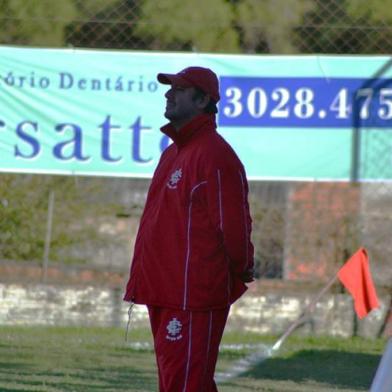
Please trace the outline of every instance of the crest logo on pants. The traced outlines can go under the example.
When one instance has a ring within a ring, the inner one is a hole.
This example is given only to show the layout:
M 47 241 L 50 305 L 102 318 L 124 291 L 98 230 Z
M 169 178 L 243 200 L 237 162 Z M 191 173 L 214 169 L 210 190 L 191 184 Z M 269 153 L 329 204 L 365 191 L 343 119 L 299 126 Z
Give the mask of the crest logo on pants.
M 173 318 L 168 324 L 166 328 L 168 332 L 168 334 L 165 338 L 169 340 L 172 341 L 180 340 L 182 337 L 181 331 L 182 329 L 182 324 L 177 318 Z

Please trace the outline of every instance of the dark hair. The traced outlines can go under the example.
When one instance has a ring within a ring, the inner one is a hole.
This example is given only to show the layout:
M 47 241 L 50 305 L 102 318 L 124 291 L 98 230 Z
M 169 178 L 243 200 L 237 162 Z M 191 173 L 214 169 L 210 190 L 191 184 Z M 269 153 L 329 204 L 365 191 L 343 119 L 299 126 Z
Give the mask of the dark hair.
M 211 97 L 207 105 L 204 109 L 204 113 L 209 114 L 214 114 L 218 113 L 217 104 Z M 193 96 L 194 101 L 195 100 L 200 98 L 204 98 L 207 94 L 205 92 L 198 88 L 195 88 L 195 92 Z

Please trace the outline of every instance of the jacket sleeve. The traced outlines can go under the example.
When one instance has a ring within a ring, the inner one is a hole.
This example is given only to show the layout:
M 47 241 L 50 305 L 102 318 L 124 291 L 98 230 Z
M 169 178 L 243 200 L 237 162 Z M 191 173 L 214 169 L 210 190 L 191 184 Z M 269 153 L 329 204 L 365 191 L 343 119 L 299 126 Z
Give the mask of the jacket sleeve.
M 217 230 L 221 232 L 225 251 L 230 261 L 231 270 L 234 275 L 239 276 L 244 272 L 253 268 L 254 263 L 253 256 L 254 251 L 251 239 L 251 227 L 252 223 L 249 210 L 248 197 L 248 185 L 243 167 L 238 165 L 223 166 L 225 167 L 210 168 L 208 175 L 207 186 L 207 199 L 210 219 Z

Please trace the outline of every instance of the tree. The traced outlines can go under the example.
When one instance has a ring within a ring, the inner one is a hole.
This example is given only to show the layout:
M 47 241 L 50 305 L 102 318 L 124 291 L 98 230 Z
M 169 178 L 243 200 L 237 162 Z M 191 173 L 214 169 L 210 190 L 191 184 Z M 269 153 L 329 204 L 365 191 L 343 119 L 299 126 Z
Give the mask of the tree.
M 304 15 L 314 9 L 314 4 L 312 0 L 244 0 L 238 2 L 237 9 L 238 18 L 237 22 L 242 32 L 244 51 L 253 53 L 262 51 L 263 52 L 278 54 L 289 54 L 299 52 L 294 42 L 292 33 L 294 28 L 301 24 Z
M 150 49 L 167 50 L 191 50 L 207 52 L 237 52 L 240 50 L 238 32 L 233 28 L 234 14 L 232 6 L 223 0 L 190 0 L 185 2 L 181 0 L 176 0 L 157 2 L 153 0 L 145 0 L 141 6 L 141 14 L 139 22 L 134 32 L 138 37 L 150 42 Z
M 82 1 L 74 0 L 63 0 L 59 1 L 49 0 L 0 0 L 0 43 L 5 44 L 12 44 L 57 47 L 66 45 L 67 32 L 66 27 L 76 20 L 87 21 L 99 11 L 119 2 L 117 0 L 86 0 Z
M 317 7 L 305 16 L 302 26 L 298 26 L 295 33 L 300 51 L 304 53 L 340 53 L 344 54 L 387 53 L 391 52 L 392 31 L 390 27 L 392 8 L 391 0 L 348 0 L 341 2 L 334 0 L 325 0 L 317 3 Z
M 54 262 L 70 263 L 92 261 L 84 259 L 86 252 L 74 251 L 91 247 L 95 249 L 104 248 L 109 242 L 112 246 L 117 244 L 117 238 L 101 232 L 99 227 L 102 220 L 110 222 L 124 207 L 118 202 L 111 203 L 103 201 L 107 196 L 106 179 L 98 178 L 69 177 L 33 174 L 22 174 L 2 173 L 0 180 L 0 260 L 26 261 L 39 261 L 43 258 L 45 237 L 47 228 L 48 202 L 50 192 L 54 191 L 55 195 L 51 241 L 50 260 Z M 139 210 L 134 210 L 132 214 L 139 214 Z
M 346 0 L 347 4 L 347 11 L 349 15 L 358 20 L 359 19 L 367 20 L 368 22 L 372 22 L 381 26 L 386 26 L 390 27 L 390 23 L 392 22 L 392 0 Z
M 289 54 L 294 53 L 390 53 L 392 46 L 392 0 L 208 0 L 168 0 L 162 1 L 146 0 L 0 0 L 0 44 L 64 47 L 68 45 L 80 47 L 197 51 L 210 52 L 231 52 Z
M 140 15 L 139 17 L 140 9 L 139 4 L 141 0 L 90 0 L 86 1 L 77 1 L 79 11 L 83 18 L 72 22 L 67 28 L 67 43 L 77 47 L 88 47 L 118 49 L 148 49 L 148 41 L 142 36 L 135 36 L 134 31 L 135 26 L 139 23 Z
M 63 44 L 64 40 L 64 32 L 65 26 L 77 17 L 77 10 L 73 0 L 51 1 L 53 0 L 0 0 L 0 43 L 7 44 L 35 45 L 40 46 L 58 46 Z
M 367 53 L 380 53 L 389 54 L 392 49 L 392 30 L 391 26 L 392 22 L 392 0 L 373 0 L 369 1 L 359 0 L 347 0 L 347 14 L 355 21 L 355 25 L 360 26 L 366 34 L 362 42 L 362 52 Z

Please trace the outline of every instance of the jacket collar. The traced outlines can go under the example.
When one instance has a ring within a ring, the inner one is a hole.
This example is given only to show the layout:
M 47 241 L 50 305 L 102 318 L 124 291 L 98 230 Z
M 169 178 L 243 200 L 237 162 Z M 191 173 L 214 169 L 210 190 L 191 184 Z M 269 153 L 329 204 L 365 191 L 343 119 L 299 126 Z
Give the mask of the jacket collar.
M 203 130 L 215 130 L 216 128 L 215 115 L 207 114 L 201 114 L 191 120 L 186 124 L 178 131 L 169 123 L 162 127 L 161 130 L 163 133 L 170 137 L 177 146 L 177 147 L 181 147 L 185 145 L 188 141 L 192 139 L 193 135 L 199 131 L 203 128 Z

